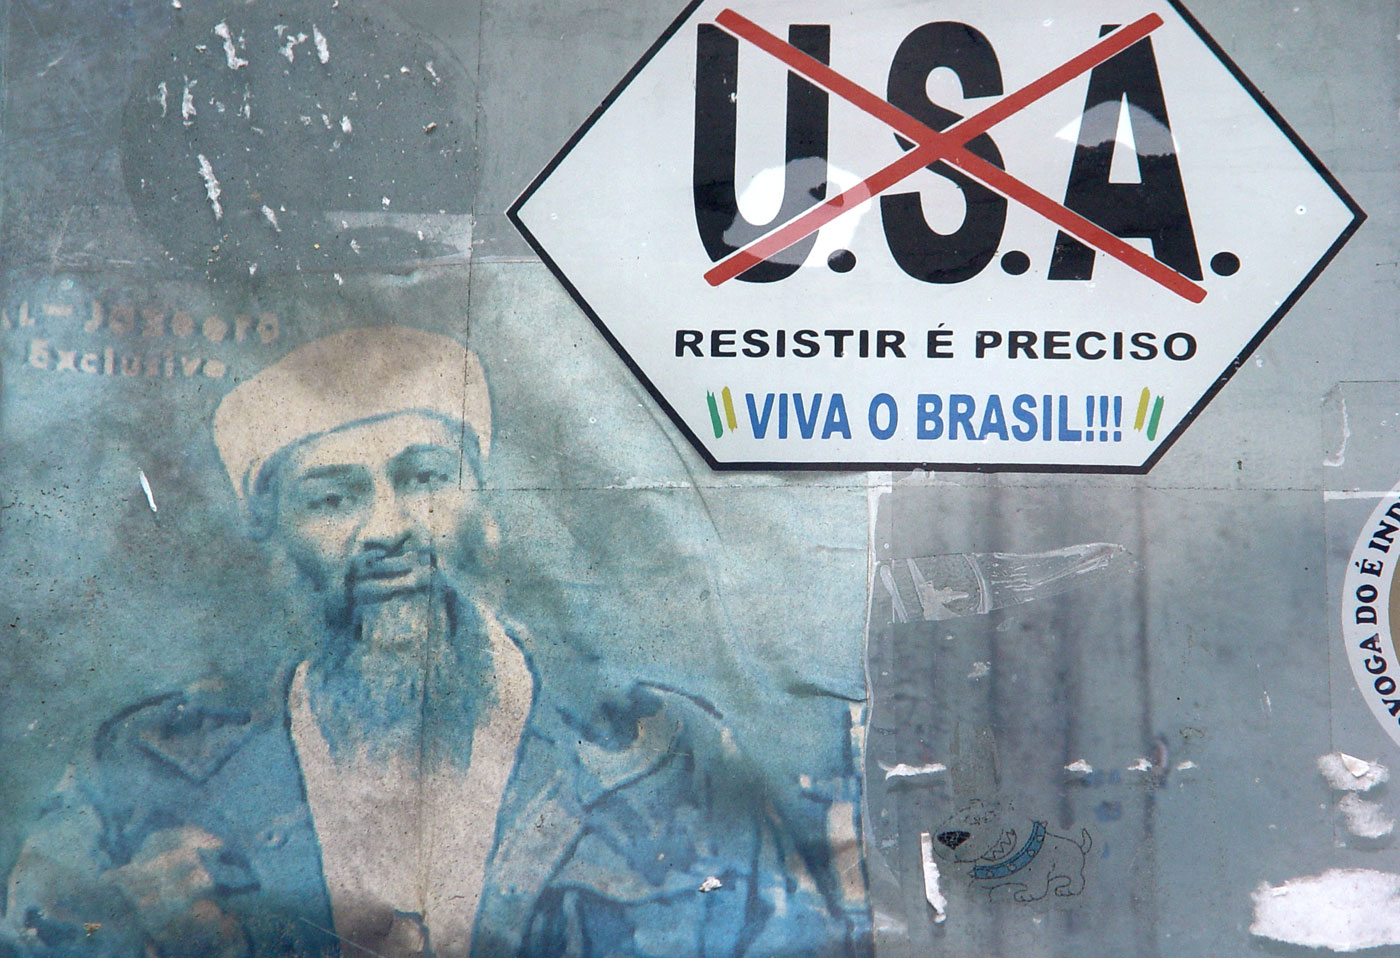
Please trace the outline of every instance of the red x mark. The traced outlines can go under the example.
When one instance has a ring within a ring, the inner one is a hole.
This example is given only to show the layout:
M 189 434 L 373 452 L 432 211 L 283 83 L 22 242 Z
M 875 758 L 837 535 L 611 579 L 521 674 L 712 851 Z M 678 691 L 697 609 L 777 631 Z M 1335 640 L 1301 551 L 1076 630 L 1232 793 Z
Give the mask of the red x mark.
M 1094 68 L 1148 35 L 1164 22 L 1154 13 L 1118 30 L 1051 72 L 945 131 L 936 131 L 728 8 L 717 15 L 716 23 L 728 32 L 755 45 L 786 64 L 792 71 L 863 110 L 915 143 L 915 148 L 855 187 L 825 201 L 723 259 L 704 275 L 709 283 L 716 287 L 807 237 L 844 212 L 893 187 L 926 166 L 943 160 L 991 189 L 1031 209 L 1090 246 L 1118 260 L 1195 304 L 1206 297 L 1204 288 L 1069 209 L 1038 192 L 965 148 L 968 142 L 1078 76 Z

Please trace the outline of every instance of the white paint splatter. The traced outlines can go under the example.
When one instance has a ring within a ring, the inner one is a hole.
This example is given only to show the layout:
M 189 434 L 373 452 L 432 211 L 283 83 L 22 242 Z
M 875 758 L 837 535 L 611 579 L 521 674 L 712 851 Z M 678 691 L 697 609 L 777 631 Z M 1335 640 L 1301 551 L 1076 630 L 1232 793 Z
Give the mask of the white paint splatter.
M 980 679 L 988 675 L 991 670 L 990 662 L 986 661 L 978 661 L 973 663 L 967 677 L 972 680 Z
M 1175 771 L 1185 771 L 1198 768 L 1195 762 L 1189 760 L 1185 760 L 1178 763 L 1175 767 Z
M 140 486 L 146 497 L 149 507 L 153 513 L 157 513 L 158 509 L 154 501 L 153 494 L 148 478 L 143 470 L 139 470 L 139 480 Z
M 439 77 L 434 68 L 433 62 L 430 60 L 425 63 L 426 72 L 432 77 L 435 86 L 441 82 Z
M 219 199 L 221 195 L 221 186 L 209 161 L 203 154 L 198 154 L 200 175 L 204 182 L 206 193 L 217 221 L 222 219 L 222 209 Z
M 264 204 L 260 209 L 264 217 L 272 226 L 277 232 L 281 232 L 276 213 L 269 206 Z
M 947 900 L 940 890 L 940 872 L 934 855 L 932 837 L 929 832 L 921 832 L 920 837 L 923 877 L 926 900 L 933 909 L 935 923 L 943 923 L 947 917 Z
M 340 127 L 343 133 L 348 134 L 353 133 L 353 127 L 349 117 L 343 115 L 340 121 Z
M 700 893 L 706 893 L 723 887 L 721 880 L 715 876 L 708 876 L 701 884 L 698 889 Z
M 166 118 L 168 111 L 168 88 L 165 81 L 161 81 L 158 85 L 159 97 L 159 102 L 161 109 L 161 117 Z
M 182 9 L 182 5 L 181 0 L 171 0 L 172 7 L 177 10 Z
M 1341 468 L 1346 462 L 1346 447 L 1352 434 L 1350 429 L 1348 412 L 1344 396 L 1341 401 L 1342 433 L 1342 440 L 1339 448 L 1335 454 L 1324 459 L 1323 463 L 1324 467 Z
M 914 777 L 944 772 L 948 768 L 942 763 L 936 762 L 917 766 L 904 763 L 898 763 L 894 766 L 890 766 L 879 762 L 879 767 L 884 771 L 886 780 L 898 777 Z
M 389 197 L 385 196 L 381 199 L 382 206 L 387 209 L 391 205 L 391 201 Z
M 182 93 L 181 112 L 183 123 L 187 127 L 191 125 L 196 112 L 193 96 L 192 89 L 197 84 L 198 80 L 192 80 L 186 76 Z
M 1088 774 L 1092 773 L 1093 769 L 1092 765 L 1082 758 L 1074 761 L 1064 766 L 1064 770 L 1071 773 Z
M 215 27 L 213 32 L 222 40 L 228 68 L 233 71 L 248 65 L 249 61 L 238 56 L 236 47 L 230 29 L 225 21 L 221 21 Z
M 1134 765 L 1127 767 L 1127 770 L 1138 772 L 1148 772 L 1153 770 L 1153 766 L 1149 759 L 1145 757 L 1140 757 Z
M 1385 814 L 1380 804 L 1366 801 L 1358 793 L 1352 792 L 1345 795 L 1337 805 L 1345 817 L 1348 831 L 1359 838 L 1376 839 L 1389 835 L 1395 827 L 1395 821 Z
M 333 273 L 333 277 L 339 286 L 343 286 L 344 282 L 343 277 L 337 272 Z
M 313 24 L 313 40 L 320 63 L 324 65 L 329 62 L 330 56 L 326 37 L 320 32 L 317 26 Z
M 1252 894 L 1254 919 L 1249 929 L 1254 935 L 1301 946 L 1347 952 L 1400 943 L 1400 875 L 1365 869 L 1330 869 L 1321 875 L 1294 879 L 1276 887 L 1263 881 Z
M 1317 761 L 1318 769 L 1333 790 L 1363 792 L 1387 781 L 1389 777 L 1389 770 L 1379 763 L 1369 762 L 1341 752 L 1335 752 L 1321 755 Z

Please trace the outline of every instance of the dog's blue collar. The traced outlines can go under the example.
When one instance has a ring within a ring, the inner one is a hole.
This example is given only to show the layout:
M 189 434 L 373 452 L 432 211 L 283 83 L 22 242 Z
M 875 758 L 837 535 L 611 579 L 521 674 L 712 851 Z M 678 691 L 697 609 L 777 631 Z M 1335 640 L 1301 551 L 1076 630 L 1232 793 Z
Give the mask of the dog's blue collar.
M 1005 877 L 1018 871 L 1027 866 L 1037 855 L 1044 843 L 1046 835 L 1046 822 L 1034 821 L 1031 834 L 1024 845 L 1013 856 L 993 865 L 981 865 L 973 867 L 971 872 L 973 879 L 992 879 Z

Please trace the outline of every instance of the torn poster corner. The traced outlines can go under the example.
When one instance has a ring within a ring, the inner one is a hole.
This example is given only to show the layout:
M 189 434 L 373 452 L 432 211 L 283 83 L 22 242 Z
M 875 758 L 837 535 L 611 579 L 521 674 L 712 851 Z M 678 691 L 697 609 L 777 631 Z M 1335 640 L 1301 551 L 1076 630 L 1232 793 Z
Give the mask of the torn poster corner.
M 898 763 L 892 767 L 882 762 L 878 765 L 885 773 L 885 780 L 900 777 L 914 777 L 940 773 L 947 770 L 947 766 L 942 763 L 935 762 L 917 766 L 904 763 Z
M 1317 761 L 1318 772 L 1327 780 L 1330 787 L 1340 791 L 1363 792 L 1387 781 L 1389 777 L 1389 769 L 1377 762 L 1369 762 L 1339 751 L 1321 755 Z
M 940 872 L 934 856 L 932 837 L 929 832 L 920 832 L 920 838 L 925 898 L 934 911 L 934 922 L 941 924 L 947 919 L 947 900 L 940 889 Z
M 1300 946 L 1347 952 L 1400 943 L 1400 910 L 1395 906 L 1400 898 L 1400 875 L 1365 869 L 1330 869 L 1321 875 L 1294 879 L 1275 887 L 1262 881 L 1252 894 L 1253 918 L 1250 930 L 1253 935 Z

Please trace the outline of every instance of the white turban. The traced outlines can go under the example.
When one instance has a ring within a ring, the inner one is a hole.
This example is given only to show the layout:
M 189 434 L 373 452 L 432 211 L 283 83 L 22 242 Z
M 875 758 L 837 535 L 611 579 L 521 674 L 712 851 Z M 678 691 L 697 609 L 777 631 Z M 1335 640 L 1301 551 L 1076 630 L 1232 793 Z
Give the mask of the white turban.
M 475 433 L 483 462 L 489 452 L 491 429 L 490 401 L 483 371 L 477 358 L 452 338 L 402 326 L 378 326 L 343 331 L 301 346 L 228 393 L 217 408 L 213 424 L 214 441 L 238 498 L 246 499 L 266 462 L 278 451 L 296 443 L 365 420 L 406 412 L 420 412 L 467 424 Z

